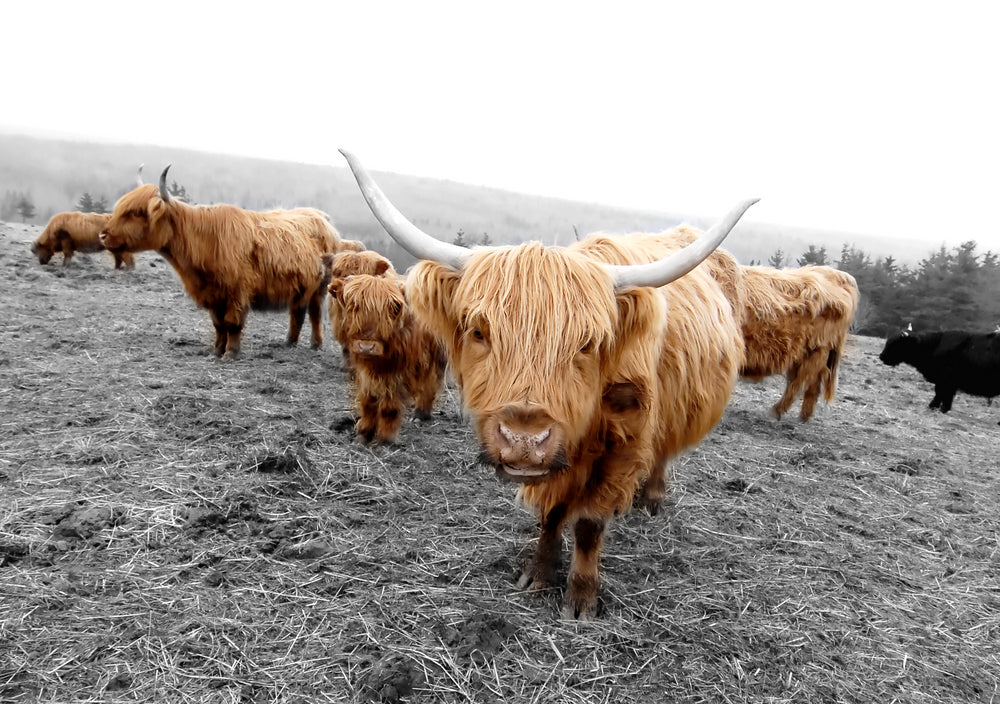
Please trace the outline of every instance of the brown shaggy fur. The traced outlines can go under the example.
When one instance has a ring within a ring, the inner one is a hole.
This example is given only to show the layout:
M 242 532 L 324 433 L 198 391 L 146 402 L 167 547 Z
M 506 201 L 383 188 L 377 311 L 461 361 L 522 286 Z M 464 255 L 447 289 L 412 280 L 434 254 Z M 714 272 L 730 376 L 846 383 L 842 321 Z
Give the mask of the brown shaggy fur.
M 328 254 L 321 257 L 329 280 L 341 279 L 352 275 L 363 274 L 378 276 L 385 275 L 395 279 L 397 274 L 390 261 L 377 252 L 364 250 L 342 250 L 335 254 Z M 348 344 L 342 325 L 342 306 L 336 295 L 331 295 L 329 303 L 329 315 L 332 332 L 341 347 L 345 362 L 349 365 Z
M 785 392 L 771 410 L 779 418 L 790 408 L 799 394 L 804 393 L 799 416 L 803 422 L 811 418 L 821 392 L 828 403 L 834 398 L 837 370 L 849 329 L 859 303 L 859 292 L 854 278 L 849 274 L 824 266 L 810 266 L 788 270 L 749 266 L 743 268 L 745 291 L 743 334 L 746 346 L 746 361 L 740 375 L 755 381 L 774 374 L 784 374 L 787 379 Z
M 444 344 L 483 447 L 482 458 L 503 477 L 521 482 L 520 498 L 538 511 L 542 531 L 536 552 L 517 583 L 524 589 L 544 589 L 554 580 L 564 526 L 572 526 L 575 544 L 563 611 L 569 617 L 590 618 L 597 608 L 601 543 L 605 527 L 614 516 L 629 510 L 638 491 L 642 504 L 654 513 L 665 495 L 668 461 L 708 433 L 722 415 L 743 360 L 743 344 L 732 306 L 713 274 L 717 260 L 710 259 L 685 276 L 660 289 L 630 288 L 617 291 L 601 262 L 620 264 L 652 262 L 681 247 L 687 230 L 650 235 L 594 236 L 567 248 L 547 248 L 537 243 L 475 251 L 461 272 L 425 260 L 412 270 L 407 293 L 416 311 Z
M 428 419 L 443 382 L 446 364 L 444 351 L 427 329 L 415 318 L 405 298 L 403 281 L 395 276 L 361 274 L 333 280 L 330 285 L 331 296 L 341 304 L 343 320 L 342 330 L 353 370 L 358 414 L 357 433 L 366 441 L 394 442 L 401 426 L 406 403 L 412 400 L 418 418 Z
M 141 185 L 119 199 L 103 235 L 104 246 L 113 251 L 156 250 L 175 268 L 188 294 L 199 305 L 209 311 L 216 331 L 214 354 L 230 358 L 238 355 L 245 318 L 251 309 L 270 309 L 287 306 L 291 314 L 287 344 L 296 345 L 307 310 L 312 328 L 312 348 L 322 347 L 322 298 L 326 295 L 328 283 L 320 258 L 325 253 L 337 251 L 341 239 L 322 211 L 310 208 L 256 212 L 229 205 L 192 206 L 175 199 L 164 202 L 156 185 Z
M 339 251 L 344 252 L 362 252 L 367 250 L 366 246 L 363 242 L 356 240 L 344 240 L 342 239 L 340 244 Z
M 105 250 L 99 236 L 112 215 L 108 214 L 73 212 L 63 212 L 53 216 L 32 247 L 32 251 L 38 258 L 40 264 L 47 264 L 55 253 L 62 252 L 64 266 L 69 265 L 76 251 L 91 253 Z M 134 258 L 130 252 L 114 252 L 115 268 L 134 268 Z

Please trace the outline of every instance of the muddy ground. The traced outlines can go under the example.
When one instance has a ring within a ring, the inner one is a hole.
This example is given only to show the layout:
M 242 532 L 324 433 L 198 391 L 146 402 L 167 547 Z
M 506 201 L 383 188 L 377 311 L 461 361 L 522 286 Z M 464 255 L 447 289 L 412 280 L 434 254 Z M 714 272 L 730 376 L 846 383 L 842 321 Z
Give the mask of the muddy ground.
M 475 464 L 476 445 L 451 389 L 428 422 L 407 421 L 397 445 L 366 447 L 354 438 L 349 384 L 334 349 L 284 348 L 285 314 L 255 314 L 248 323 L 241 360 L 223 363 L 211 357 L 209 317 L 187 298 L 171 268 L 155 254 L 142 254 L 134 271 L 114 271 L 110 255 L 79 255 L 70 267 L 38 265 L 27 248 L 41 228 L 2 223 L 0 243 L 0 701 L 132 701 L 907 702 L 1000 702 L 1000 470 L 996 456 L 1000 408 L 961 394 L 948 416 L 927 410 L 932 389 L 910 368 L 884 368 L 877 360 L 881 340 L 854 337 L 841 370 L 839 397 L 807 423 L 767 415 L 783 386 L 778 379 L 738 385 L 724 419 L 703 444 L 676 462 L 669 506 L 655 518 L 636 512 L 612 526 L 603 559 L 605 582 L 600 619 L 586 625 L 558 619 L 562 588 L 537 597 L 517 592 L 513 581 L 536 536 L 535 518 L 515 503 L 512 489 Z

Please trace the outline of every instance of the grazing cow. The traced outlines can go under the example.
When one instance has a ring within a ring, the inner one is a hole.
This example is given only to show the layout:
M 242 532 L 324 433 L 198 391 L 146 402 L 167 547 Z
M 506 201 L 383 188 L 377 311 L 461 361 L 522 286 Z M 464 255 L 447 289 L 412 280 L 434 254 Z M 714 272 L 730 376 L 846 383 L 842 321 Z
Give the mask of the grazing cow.
M 789 270 L 755 266 L 743 267 L 744 310 L 742 326 L 747 358 L 740 375 L 755 382 L 773 374 L 784 374 L 787 381 L 783 395 L 771 409 L 778 419 L 790 408 L 801 392 L 803 397 L 800 413 L 801 421 L 809 421 L 820 394 L 830 403 L 835 395 L 837 371 L 850 326 L 860 301 L 857 285 L 852 275 L 824 266 L 810 266 Z
M 358 420 L 356 430 L 365 441 L 393 442 L 402 424 L 406 403 L 412 400 L 418 419 L 428 419 L 443 382 L 446 366 L 445 351 L 427 329 L 415 318 L 405 297 L 403 280 L 395 276 L 359 274 L 332 280 L 329 291 L 341 308 L 343 336 L 354 375 Z
M 107 214 L 75 212 L 62 212 L 53 216 L 38 238 L 32 245 L 31 250 L 38 258 L 40 264 L 47 264 L 55 253 L 63 252 L 63 266 L 69 266 L 75 251 L 90 253 L 106 250 L 100 239 L 100 232 L 106 225 L 111 216 Z M 134 268 L 134 256 L 129 252 L 114 252 L 115 269 L 124 267 Z
M 985 397 L 990 400 L 1000 394 L 1000 332 L 976 333 L 953 330 L 947 331 L 915 333 L 908 329 L 889 338 L 878 358 L 885 364 L 893 367 L 905 362 L 918 370 L 926 380 L 934 384 L 935 393 L 928 407 L 940 409 L 943 414 L 949 412 L 956 392 L 961 391 L 971 395 Z
M 390 261 L 377 252 L 365 250 L 347 250 L 332 254 L 323 255 L 322 260 L 329 279 L 333 280 L 359 274 L 378 276 L 386 275 L 395 278 L 397 274 Z M 348 341 L 343 331 L 342 318 L 342 305 L 336 296 L 330 296 L 329 313 L 331 327 L 334 336 L 340 345 L 345 362 L 349 367 Z
M 100 239 L 111 252 L 157 251 L 175 268 L 192 300 L 209 312 L 216 332 L 214 354 L 231 359 L 239 354 L 243 326 L 249 310 L 287 307 L 291 313 L 287 344 L 296 345 L 307 310 L 312 328 L 312 348 L 322 347 L 322 303 L 329 282 L 320 259 L 323 254 L 337 251 L 340 239 L 324 212 L 310 208 L 254 212 L 231 205 L 191 206 L 170 196 L 166 188 L 167 167 L 161 174 L 159 188 L 150 184 L 140 185 L 119 199 Z
M 344 152 L 371 209 L 390 235 L 420 261 L 410 273 L 406 293 L 417 314 L 443 343 L 481 443 L 481 460 L 502 478 L 520 484 L 519 497 L 539 513 L 541 532 L 536 551 L 518 580 L 519 589 L 543 590 L 552 584 L 560 557 L 562 528 L 571 525 L 575 542 L 562 612 L 569 618 L 590 619 L 598 609 L 600 549 L 609 520 L 632 507 L 635 496 L 653 513 L 664 497 L 668 460 L 702 439 L 721 417 L 743 361 L 743 343 L 733 308 L 717 281 L 700 264 L 719 244 L 754 200 L 743 203 L 696 243 L 685 248 L 663 235 L 633 236 L 613 245 L 588 240 L 563 248 L 529 242 L 517 246 L 467 249 L 435 240 L 406 220 L 391 204 L 354 156 Z

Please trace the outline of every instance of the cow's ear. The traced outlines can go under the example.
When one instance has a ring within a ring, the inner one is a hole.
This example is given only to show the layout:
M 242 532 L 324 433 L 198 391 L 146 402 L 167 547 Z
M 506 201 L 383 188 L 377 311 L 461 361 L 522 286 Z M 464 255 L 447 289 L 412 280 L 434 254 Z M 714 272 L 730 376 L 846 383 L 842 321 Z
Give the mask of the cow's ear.
M 342 302 L 342 292 L 344 283 L 344 279 L 340 278 L 336 278 L 331 281 L 328 288 L 331 297 L 340 302 Z
M 618 319 L 613 340 L 628 344 L 631 340 L 638 341 L 661 338 L 666 324 L 666 301 L 656 288 L 626 288 L 616 294 L 618 313 Z
M 405 286 L 406 296 L 415 314 L 448 349 L 450 353 L 454 352 L 462 333 L 459 329 L 459 324 L 454 297 L 454 293 L 461 279 L 461 274 L 453 269 L 433 262 L 423 261 L 413 267 L 408 274 Z
M 146 205 L 147 215 L 150 228 L 156 227 L 161 219 L 168 213 L 169 205 L 160 198 L 159 193 L 148 199 Z
M 607 411 L 616 414 L 633 415 L 637 408 L 649 413 L 651 401 L 650 392 L 642 382 L 646 371 L 656 367 L 660 347 L 648 341 L 662 339 L 666 320 L 666 302 L 658 290 L 650 288 L 626 288 L 616 294 L 618 317 L 614 332 L 607 346 L 607 357 L 602 364 L 602 371 L 607 374 L 603 380 L 606 395 L 602 400 Z
M 380 276 L 386 273 L 390 267 L 390 263 L 386 260 L 380 260 L 376 262 L 375 269 L 375 276 Z

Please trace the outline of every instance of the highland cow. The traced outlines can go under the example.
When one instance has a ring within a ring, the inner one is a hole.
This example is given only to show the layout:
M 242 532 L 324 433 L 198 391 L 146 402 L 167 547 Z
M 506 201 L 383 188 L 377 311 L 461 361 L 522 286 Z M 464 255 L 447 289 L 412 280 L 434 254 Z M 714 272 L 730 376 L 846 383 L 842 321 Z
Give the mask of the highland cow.
M 953 330 L 947 331 L 915 333 L 908 329 L 889 338 L 878 358 L 886 365 L 895 366 L 904 363 L 911 365 L 928 381 L 934 384 L 934 395 L 928 407 L 948 414 L 950 410 L 957 391 L 990 399 L 1000 395 L 1000 331 L 982 334 Z
M 754 382 L 778 373 L 786 376 L 785 392 L 772 408 L 773 414 L 779 418 L 786 413 L 801 392 L 800 419 L 807 422 L 812 416 L 821 393 L 828 403 L 834 399 L 838 367 L 859 300 L 858 286 L 850 274 L 824 266 L 810 266 L 789 270 L 749 266 L 743 268 L 744 309 L 742 327 L 747 357 L 740 375 Z
M 404 295 L 404 282 L 396 276 L 359 274 L 332 280 L 329 291 L 342 309 L 342 330 L 354 375 L 356 406 L 359 417 L 356 427 L 359 436 L 366 441 L 394 442 L 401 427 L 406 404 L 412 401 L 418 419 L 428 419 L 443 382 L 446 366 L 444 351 L 433 336 L 413 315 Z
M 216 332 L 214 354 L 230 358 L 239 355 L 243 326 L 250 309 L 273 309 L 285 307 L 291 312 L 287 344 L 296 345 L 308 311 L 312 330 L 312 348 L 322 347 L 322 303 L 329 282 L 320 258 L 323 254 L 337 251 L 341 239 L 324 212 L 310 208 L 256 212 L 230 205 L 192 206 L 170 196 L 166 188 L 167 167 L 161 174 L 159 188 L 150 184 L 140 185 L 119 199 L 100 239 L 111 252 L 157 251 L 175 268 L 190 298 L 209 312 Z
M 332 280 L 359 274 L 378 276 L 384 275 L 395 278 L 397 274 L 390 261 L 377 252 L 364 250 L 347 250 L 332 254 L 323 255 L 322 260 L 327 276 Z M 329 303 L 329 314 L 331 329 L 336 340 L 340 344 L 345 364 L 349 367 L 348 341 L 343 331 L 342 318 L 342 305 L 336 296 L 331 296 Z
M 62 212 L 53 216 L 37 239 L 32 245 L 31 250 L 38 258 L 40 264 L 48 264 L 55 253 L 62 252 L 64 267 L 69 265 L 75 252 L 93 253 L 106 250 L 100 239 L 100 233 L 110 219 L 111 214 L 74 212 Z M 116 269 L 124 267 L 134 268 L 134 258 L 131 252 L 113 252 Z
M 588 619 L 598 612 L 600 547 L 612 517 L 629 510 L 637 493 L 641 503 L 654 513 L 663 499 L 668 460 L 700 441 L 720 419 L 743 363 L 742 336 L 731 305 L 718 281 L 700 264 L 717 247 L 753 201 L 743 202 L 694 244 L 682 248 L 667 235 L 633 236 L 611 246 L 587 240 L 562 249 L 531 242 L 516 246 L 467 249 L 435 240 L 408 221 L 395 209 L 354 156 L 344 152 L 366 200 L 387 232 L 420 261 L 410 273 L 406 293 L 416 314 L 442 342 L 481 443 L 481 459 L 503 479 L 519 483 L 519 497 L 538 512 L 541 530 L 537 549 L 518 580 L 518 587 L 534 591 L 548 588 L 555 578 L 564 527 L 572 527 L 575 543 L 563 608 L 566 617 Z

